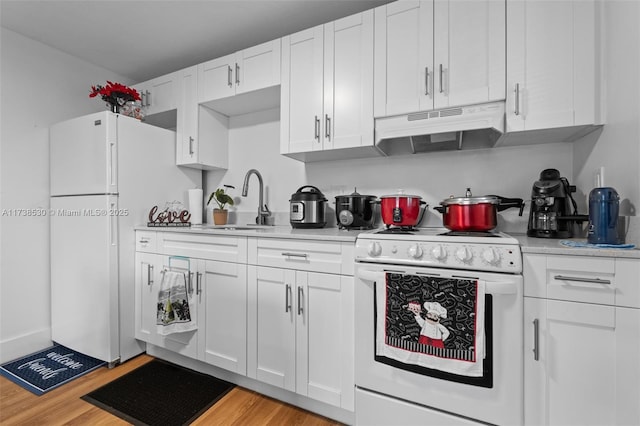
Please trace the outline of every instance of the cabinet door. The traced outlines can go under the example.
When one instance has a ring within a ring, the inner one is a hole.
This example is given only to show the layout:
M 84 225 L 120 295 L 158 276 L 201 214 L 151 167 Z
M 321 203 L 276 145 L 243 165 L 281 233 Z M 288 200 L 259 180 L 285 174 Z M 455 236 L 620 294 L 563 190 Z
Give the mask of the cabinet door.
M 235 95 L 235 86 L 234 75 L 236 64 L 236 54 L 231 54 L 226 56 L 212 60 L 206 62 L 198 65 L 198 103 L 202 103 Z
M 596 93 L 599 83 L 596 78 L 596 52 L 597 26 L 594 0 L 561 0 L 557 1 L 531 0 L 514 0 L 507 3 L 507 131 L 527 130 L 571 126 L 596 123 Z
M 180 93 L 177 120 L 176 161 L 177 165 L 193 164 L 198 162 L 199 141 L 198 136 L 198 114 L 197 91 L 197 66 L 193 66 L 179 72 L 179 77 Z
M 375 9 L 375 50 L 374 97 L 374 113 L 376 117 L 414 112 L 433 108 L 433 79 L 434 75 L 433 60 L 433 0 L 425 1 L 408 1 L 394 2 Z
M 162 267 L 162 256 L 150 253 L 136 252 L 135 257 L 135 323 L 135 338 L 151 344 L 159 344 L 159 338 L 157 332 L 157 310 L 158 294 L 162 277 L 161 273 Z
M 323 120 L 323 27 L 322 25 L 282 38 L 282 74 L 281 97 L 281 153 L 307 152 L 322 149 L 321 130 L 321 124 Z
M 237 52 L 234 74 L 235 93 L 237 94 L 248 92 L 280 84 L 281 44 L 281 39 L 268 42 Z
M 206 261 L 204 273 L 197 282 L 198 296 L 201 306 L 199 320 L 201 330 L 199 336 L 199 359 L 210 364 L 220 367 L 241 375 L 246 375 L 247 337 L 247 265 L 241 264 L 212 261 Z
M 178 101 L 178 73 L 171 73 L 166 75 L 159 77 L 137 85 L 135 87 L 140 93 L 142 100 L 142 105 L 146 108 L 145 115 L 152 115 L 176 109 Z
M 322 129 L 323 149 L 335 149 L 357 147 L 373 144 L 373 11 L 368 11 L 329 23 L 324 26 L 324 112 Z
M 637 424 L 640 420 L 640 413 L 637 402 L 640 398 L 639 383 L 640 367 L 637 361 L 640 354 L 640 310 L 601 305 L 530 298 L 525 297 L 525 423 L 531 425 L 596 425 Z
M 248 367 L 247 376 L 287 390 L 295 391 L 295 317 L 293 297 L 293 287 L 295 283 L 295 271 L 264 267 L 248 266 L 248 357 L 247 361 Z
M 505 43 L 506 32 L 505 1 L 485 0 L 435 0 L 434 9 L 434 59 L 433 63 L 434 77 L 434 109 L 467 105 L 505 99 L 506 58 Z
M 331 405 L 350 410 L 354 409 L 354 363 L 353 277 L 298 271 L 295 274 L 295 296 L 297 332 L 296 337 L 296 392 Z

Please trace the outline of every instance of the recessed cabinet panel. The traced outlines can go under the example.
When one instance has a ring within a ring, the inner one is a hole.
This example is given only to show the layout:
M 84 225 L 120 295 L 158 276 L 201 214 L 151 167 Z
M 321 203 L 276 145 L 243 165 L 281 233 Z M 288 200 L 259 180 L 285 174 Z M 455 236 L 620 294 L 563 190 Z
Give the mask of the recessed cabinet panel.
M 235 53 L 224 57 L 218 58 L 198 65 L 198 102 L 202 103 L 213 100 L 235 95 L 235 83 L 234 79 L 235 57 Z

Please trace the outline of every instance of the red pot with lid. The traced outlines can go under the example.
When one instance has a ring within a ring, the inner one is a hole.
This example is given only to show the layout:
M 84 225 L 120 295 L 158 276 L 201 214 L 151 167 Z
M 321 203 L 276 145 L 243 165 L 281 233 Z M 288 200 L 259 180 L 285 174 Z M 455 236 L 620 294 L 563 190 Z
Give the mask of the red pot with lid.
M 456 197 L 452 196 L 448 199 L 443 200 L 438 207 L 433 208 L 443 214 L 443 223 L 445 227 L 453 231 L 465 231 L 478 232 L 489 231 L 493 229 L 497 226 L 497 212 L 505 210 L 512 207 L 516 207 L 520 208 L 520 217 L 522 214 L 524 206 L 524 201 L 519 198 L 509 198 L 493 195 L 473 197 L 470 188 L 468 188 L 464 197 Z
M 422 197 L 413 195 L 406 195 L 401 191 L 397 194 L 381 196 L 379 201 L 381 206 L 381 216 L 384 224 L 388 226 L 413 227 L 419 224 L 422 219 L 426 206 L 426 202 L 422 201 Z M 425 209 L 422 209 L 421 215 L 421 206 L 425 204 Z

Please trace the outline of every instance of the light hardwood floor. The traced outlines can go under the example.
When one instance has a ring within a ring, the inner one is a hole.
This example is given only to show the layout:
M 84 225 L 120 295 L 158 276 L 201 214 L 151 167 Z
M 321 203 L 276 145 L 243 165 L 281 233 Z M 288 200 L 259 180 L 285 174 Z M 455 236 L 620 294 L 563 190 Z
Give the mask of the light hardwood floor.
M 84 395 L 154 359 L 147 355 L 142 355 L 112 369 L 100 368 L 71 382 L 41 396 L 37 396 L 6 379 L 0 376 L 0 425 L 90 425 L 94 426 L 107 425 L 125 425 L 129 423 L 79 398 Z M 196 420 L 192 425 L 303 425 L 318 426 L 341 425 L 339 423 L 237 386 Z

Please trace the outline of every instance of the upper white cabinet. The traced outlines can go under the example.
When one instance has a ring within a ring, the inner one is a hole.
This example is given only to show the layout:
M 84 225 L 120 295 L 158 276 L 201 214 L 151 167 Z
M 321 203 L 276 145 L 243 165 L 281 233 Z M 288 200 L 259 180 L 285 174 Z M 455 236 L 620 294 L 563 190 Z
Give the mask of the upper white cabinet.
M 534 0 L 508 0 L 507 8 L 507 132 L 600 124 L 601 119 L 600 102 L 600 80 L 598 60 L 600 18 L 597 3 L 592 0 L 560 0 L 556 1 Z
M 198 82 L 197 65 L 178 71 L 177 83 L 179 87 L 179 93 L 177 113 L 176 138 L 176 165 L 208 170 L 215 169 L 226 169 L 228 165 L 228 117 L 198 104 L 197 100 Z
M 281 68 L 281 40 L 277 39 L 219 58 L 198 65 L 198 103 L 205 104 L 213 109 L 226 115 L 234 115 L 276 106 L 279 102 L 279 93 L 276 86 L 280 84 Z M 237 98 L 235 96 L 249 93 L 253 94 Z
M 133 87 L 141 94 L 141 103 L 144 108 L 146 116 L 162 113 L 176 109 L 179 97 L 179 71 L 158 77 L 148 81 L 137 84 Z
M 375 9 L 375 98 L 374 115 L 378 117 L 500 100 L 505 99 L 505 1 L 485 0 L 426 0 L 422 1 L 398 1 Z
M 341 159 L 349 155 L 349 149 L 373 148 L 373 11 L 370 10 L 300 32 L 283 38 L 281 102 L 281 152 L 294 158 L 309 161 L 331 158 L 331 151 L 340 150 Z

